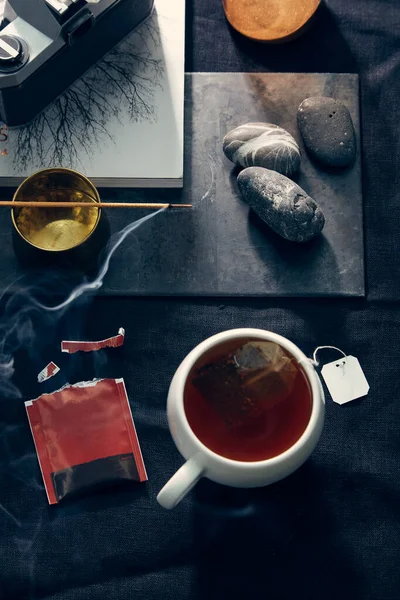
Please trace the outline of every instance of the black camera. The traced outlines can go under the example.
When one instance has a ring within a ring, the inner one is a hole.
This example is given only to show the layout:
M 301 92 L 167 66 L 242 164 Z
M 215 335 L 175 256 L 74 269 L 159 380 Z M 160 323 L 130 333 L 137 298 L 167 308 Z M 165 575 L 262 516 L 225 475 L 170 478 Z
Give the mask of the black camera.
M 30 121 L 113 47 L 151 14 L 154 0 L 6 0 L 4 18 L 0 32 L 0 117 L 9 127 L 22 125 Z

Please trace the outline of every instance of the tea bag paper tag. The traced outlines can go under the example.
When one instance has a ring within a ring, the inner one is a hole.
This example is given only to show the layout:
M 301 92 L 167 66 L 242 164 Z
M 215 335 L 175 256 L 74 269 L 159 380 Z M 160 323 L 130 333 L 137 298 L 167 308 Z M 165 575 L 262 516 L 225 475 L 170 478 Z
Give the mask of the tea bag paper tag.
M 333 362 L 323 365 L 321 372 L 322 376 L 326 384 L 333 401 L 341 405 L 361 397 L 367 395 L 370 388 L 360 364 L 357 358 L 353 356 L 344 356 Z

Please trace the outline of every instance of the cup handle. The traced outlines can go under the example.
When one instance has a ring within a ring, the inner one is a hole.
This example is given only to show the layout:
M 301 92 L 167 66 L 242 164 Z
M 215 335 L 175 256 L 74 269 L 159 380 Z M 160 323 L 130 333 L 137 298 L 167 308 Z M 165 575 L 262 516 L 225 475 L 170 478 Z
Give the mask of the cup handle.
M 175 507 L 194 486 L 202 476 L 204 469 L 200 456 L 201 455 L 194 455 L 179 469 L 165 485 L 158 494 L 157 499 L 160 505 L 167 509 L 171 509 Z

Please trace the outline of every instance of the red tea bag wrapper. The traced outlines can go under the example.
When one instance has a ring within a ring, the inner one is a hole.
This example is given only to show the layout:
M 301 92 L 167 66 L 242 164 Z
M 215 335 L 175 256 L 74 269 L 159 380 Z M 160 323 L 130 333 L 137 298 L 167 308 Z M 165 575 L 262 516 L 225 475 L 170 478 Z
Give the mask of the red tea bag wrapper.
M 105 379 L 68 385 L 50 394 L 45 394 L 34 400 L 25 403 L 31 429 L 48 498 L 50 504 L 55 504 L 69 494 L 97 485 L 117 482 L 121 480 L 147 481 L 147 476 L 131 412 L 123 379 Z
M 86 352 L 97 351 L 104 348 L 113 347 L 117 347 L 122 346 L 124 342 L 125 331 L 122 327 L 118 331 L 118 335 L 108 338 L 104 340 L 96 341 L 61 341 L 61 352 L 66 353 L 72 354 L 81 351 Z

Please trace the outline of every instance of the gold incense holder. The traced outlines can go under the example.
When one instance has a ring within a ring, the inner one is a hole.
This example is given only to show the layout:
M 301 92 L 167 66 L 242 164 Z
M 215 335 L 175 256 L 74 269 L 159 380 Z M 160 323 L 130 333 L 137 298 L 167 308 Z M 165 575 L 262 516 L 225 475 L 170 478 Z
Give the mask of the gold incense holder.
M 305 31 L 306 27 L 320 5 L 321 0 L 222 0 L 226 16 L 231 26 L 248 38 L 258 41 L 270 43 L 280 43 L 291 40 Z
M 102 210 L 93 205 L 101 203 L 99 193 L 91 181 L 83 175 L 73 170 L 62 168 L 48 168 L 35 173 L 26 179 L 18 188 L 13 197 L 13 201 L 68 202 L 86 202 L 89 207 L 54 208 L 24 207 L 11 209 L 12 220 L 15 228 L 24 240 L 36 248 L 47 251 L 54 252 L 66 251 L 81 245 L 93 234 L 99 222 Z

